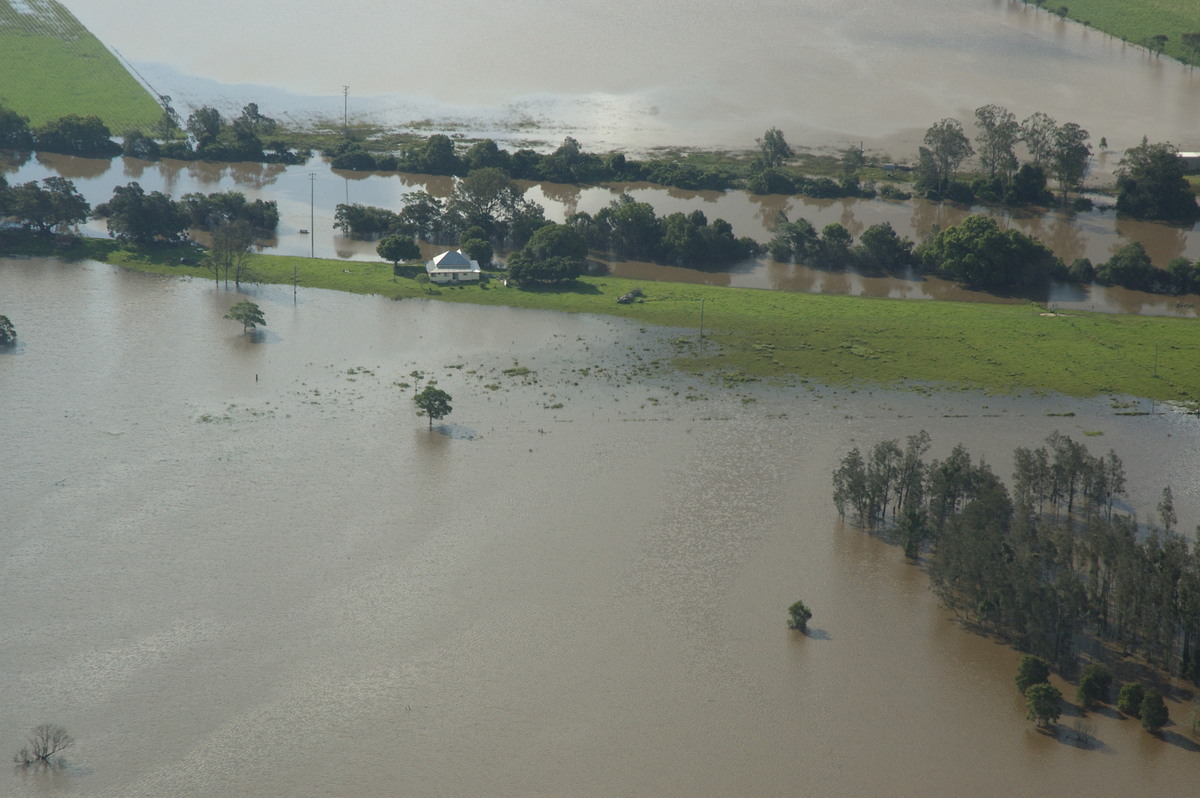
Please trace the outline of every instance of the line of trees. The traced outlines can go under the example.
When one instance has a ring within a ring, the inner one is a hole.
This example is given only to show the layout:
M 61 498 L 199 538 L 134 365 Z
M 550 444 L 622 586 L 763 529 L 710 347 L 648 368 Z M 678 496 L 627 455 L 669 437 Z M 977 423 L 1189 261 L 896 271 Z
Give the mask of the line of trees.
M 491 138 L 477 141 L 460 154 L 451 138 L 443 134 L 434 134 L 427 139 L 402 149 L 398 153 L 374 153 L 366 149 L 364 143 L 349 137 L 337 146 L 324 152 L 334 168 L 361 171 L 400 171 L 464 177 L 473 171 L 488 168 L 498 169 L 512 179 L 577 184 L 644 181 L 691 190 L 725 190 L 738 184 L 740 176 L 733 169 L 709 164 L 696 164 L 684 159 L 656 159 L 637 161 L 620 152 L 601 154 L 585 152 L 576 138 L 568 137 L 554 151 L 544 154 L 525 147 L 512 152 L 500 147 Z
M 840 515 L 851 514 L 863 527 L 895 537 L 912 559 L 927 554 L 933 590 L 947 607 L 1071 673 L 1089 637 L 1109 643 L 1125 654 L 1142 655 L 1153 667 L 1200 683 L 1200 546 L 1176 532 L 1177 517 L 1170 487 L 1164 488 L 1153 523 L 1143 524 L 1120 503 L 1127 493 L 1123 461 L 1113 451 L 1094 457 L 1084 445 L 1056 431 L 1041 447 L 1015 449 L 1012 490 L 981 460 L 976 462 L 960 444 L 943 460 L 924 461 L 931 442 L 926 432 L 909 437 L 903 449 L 897 440 L 881 441 L 865 453 L 856 448 L 845 455 L 833 476 L 833 500 Z
M 1064 203 L 1069 193 L 1079 191 L 1088 170 L 1091 153 L 1090 134 L 1074 122 L 1061 124 L 1039 111 L 1019 122 L 1011 111 L 999 105 L 985 105 L 975 110 L 976 137 L 974 147 L 958 119 L 944 118 L 928 128 L 918 151 L 915 186 L 918 193 L 929 198 L 969 202 L 976 199 L 1013 205 L 1046 203 L 1051 197 L 1047 189 L 1047 177 L 1053 177 L 1059 185 Z M 969 184 L 957 181 L 958 169 L 973 156 L 978 156 L 981 173 Z M 1023 165 L 1017 157 L 1017 145 L 1023 145 L 1028 157 Z
M 105 218 L 110 236 L 121 241 L 141 245 L 185 240 L 188 230 L 203 230 L 211 235 L 211 245 L 204 262 L 217 279 L 233 280 L 238 284 L 255 280 L 249 269 L 248 255 L 255 243 L 271 234 L 277 228 L 279 217 L 276 201 L 248 200 L 241 192 L 189 193 L 177 201 L 159 191 L 146 192 L 137 181 L 115 187 L 112 197 L 94 208 L 79 194 L 71 180 L 56 176 L 9 187 L 0 175 L 0 218 L 13 219 L 28 231 L 42 235 L 67 233 L 89 218 Z
M 30 128 L 28 118 L 0 105 L 0 148 L 22 151 L 33 150 L 96 158 L 110 158 L 122 155 L 149 160 L 172 158 L 184 160 L 239 161 L 302 163 L 312 154 L 307 150 L 292 150 L 284 139 L 270 137 L 277 132 L 277 121 L 262 114 L 255 103 L 246 104 L 239 116 L 226 121 L 215 108 L 204 106 L 193 112 L 182 125 L 168 95 L 159 97 L 164 112 L 160 122 L 149 132 L 138 129 L 123 132 L 121 144 L 114 141 L 114 134 L 98 116 L 67 115 L 36 128 Z
M 555 227 L 545 217 L 545 208 L 525 197 L 519 185 L 497 166 L 474 170 L 457 182 L 450 197 L 444 201 L 420 190 L 407 195 L 401 211 L 357 204 L 338 204 L 333 225 L 345 234 L 364 237 L 401 235 L 434 243 L 476 241 L 489 247 L 493 244 L 514 249 L 526 248 L 543 229 Z M 695 266 L 719 265 L 741 261 L 760 253 L 761 247 L 752 238 L 735 236 L 731 224 L 719 218 L 710 222 L 701 210 L 658 217 L 652 206 L 623 194 L 595 214 L 575 213 L 568 218 L 565 226 L 583 243 L 584 255 L 570 254 L 576 247 L 554 248 L 557 257 L 567 254 L 574 263 L 571 269 L 555 268 L 552 272 L 565 275 L 581 264 L 588 248 L 619 257 L 638 258 Z

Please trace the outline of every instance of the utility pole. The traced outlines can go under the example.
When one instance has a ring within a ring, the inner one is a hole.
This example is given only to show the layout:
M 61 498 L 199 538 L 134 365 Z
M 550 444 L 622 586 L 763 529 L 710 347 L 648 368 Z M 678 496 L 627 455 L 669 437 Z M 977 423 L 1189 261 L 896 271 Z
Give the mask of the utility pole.
M 310 258 L 315 257 L 315 184 L 316 172 L 309 172 L 310 184 L 310 226 L 309 230 L 310 236 Z
M 704 336 L 704 304 L 705 300 L 703 297 L 700 301 L 700 316 L 699 335 L 699 339 L 702 343 Z
M 348 99 L 349 85 L 343 85 L 344 105 L 344 126 L 348 131 Z

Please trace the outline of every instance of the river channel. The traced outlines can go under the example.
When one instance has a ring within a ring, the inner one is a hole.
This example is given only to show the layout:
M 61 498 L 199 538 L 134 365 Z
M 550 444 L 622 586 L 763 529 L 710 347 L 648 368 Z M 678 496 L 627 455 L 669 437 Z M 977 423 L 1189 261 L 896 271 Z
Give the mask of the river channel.
M 1200 746 L 1177 724 L 1160 740 L 1110 713 L 1089 716 L 1097 747 L 1073 745 L 1065 735 L 1043 734 L 1026 721 L 1011 679 L 1019 653 L 966 631 L 937 607 L 924 575 L 894 548 L 836 521 L 828 475 L 848 447 L 929 430 L 941 458 L 959 441 L 1006 474 L 1013 446 L 1036 446 L 1055 428 L 1125 459 L 1135 511 L 1148 516 L 1164 484 L 1172 484 L 1184 529 L 1197 522 L 1200 430 L 1195 418 L 1142 406 L 1150 415 L 1119 415 L 1107 400 L 748 385 L 734 390 L 670 370 L 671 339 L 684 334 L 595 317 L 360 296 L 262 285 L 246 295 L 264 307 L 269 326 L 250 339 L 221 315 L 243 296 L 202 281 L 131 273 L 102 264 L 0 259 L 0 295 L 22 338 L 0 357 L 5 557 L 0 562 L 0 693 L 5 699 L 4 744 L 15 751 L 24 727 L 60 722 L 78 739 L 64 770 L 46 775 L 0 767 L 0 793 L 6 796 L 453 795 L 1184 795 L 1193 791 Z M 414 415 L 408 385 L 433 378 L 453 396 L 453 414 L 432 428 Z M 785 607 L 800 597 L 815 610 L 810 636 L 787 631 Z M 1169 708 L 1181 725 L 1189 695 L 1176 693 Z

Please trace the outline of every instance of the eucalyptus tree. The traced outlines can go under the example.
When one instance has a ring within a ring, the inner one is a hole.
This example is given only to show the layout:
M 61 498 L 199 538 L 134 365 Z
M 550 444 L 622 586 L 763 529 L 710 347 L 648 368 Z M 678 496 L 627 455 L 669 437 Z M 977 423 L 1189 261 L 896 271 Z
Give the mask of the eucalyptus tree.
M 919 148 L 919 178 L 941 195 L 961 164 L 975 153 L 959 121 L 951 118 L 944 118 L 930 127 L 923 138 L 924 146 Z
M 1018 164 L 1015 152 L 1015 146 L 1021 137 L 1021 128 L 1014 114 L 1006 108 L 992 104 L 975 109 L 976 122 L 979 132 L 975 139 L 975 145 L 982 168 L 992 178 L 999 178 L 1006 188 L 1010 182 Z

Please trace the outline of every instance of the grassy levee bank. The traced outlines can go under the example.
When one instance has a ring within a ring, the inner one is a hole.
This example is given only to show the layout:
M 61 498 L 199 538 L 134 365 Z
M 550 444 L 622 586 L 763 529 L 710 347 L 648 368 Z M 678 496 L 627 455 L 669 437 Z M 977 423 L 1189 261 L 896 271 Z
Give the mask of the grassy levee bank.
M 1183 46 L 1181 35 L 1185 33 L 1200 32 L 1200 4 L 1193 0 L 1062 0 L 1046 0 L 1043 13 L 1054 13 L 1061 5 L 1067 8 L 1066 17 L 1135 44 L 1145 46 L 1153 35 L 1167 35 L 1163 51 L 1165 55 L 1187 63 L 1200 63 L 1198 56 Z M 1035 4 L 1031 0 L 1025 0 L 1030 6 Z
M 958 386 L 995 392 L 1048 391 L 1074 396 L 1127 395 L 1195 405 L 1200 396 L 1200 373 L 1193 361 L 1200 323 L 1187 319 L 1076 312 L 1052 315 L 1036 304 L 1000 304 L 869 298 L 588 277 L 564 289 L 522 290 L 494 279 L 483 285 L 448 287 L 423 286 L 413 279 L 421 267 L 406 267 L 394 282 L 389 264 L 258 255 L 251 263 L 261 282 L 290 285 L 295 271 L 299 285 L 403 299 L 409 298 L 612 315 L 654 326 L 698 328 L 703 299 L 705 342 L 699 347 L 696 334 L 680 337 L 676 365 L 690 372 L 765 378 L 805 378 L 832 385 L 867 386 L 925 385 Z M 179 261 L 197 262 L 195 251 L 187 247 L 146 250 L 126 250 L 110 240 L 88 240 L 66 256 L 86 257 L 145 272 L 212 280 L 211 272 Z M 645 292 L 644 302 L 617 305 L 616 299 L 636 286 Z
M 155 99 L 141 86 L 112 53 L 65 8 L 55 0 L 30 0 L 15 4 L 9 0 L 0 1 L 0 103 L 28 118 L 35 127 L 68 114 L 99 116 L 116 136 L 133 127 L 147 128 L 159 118 L 161 111 Z

